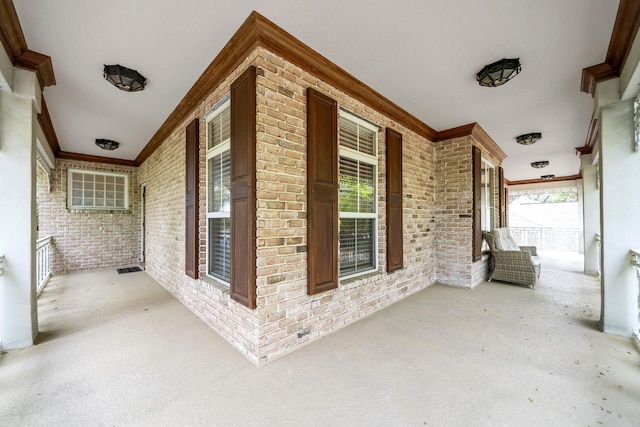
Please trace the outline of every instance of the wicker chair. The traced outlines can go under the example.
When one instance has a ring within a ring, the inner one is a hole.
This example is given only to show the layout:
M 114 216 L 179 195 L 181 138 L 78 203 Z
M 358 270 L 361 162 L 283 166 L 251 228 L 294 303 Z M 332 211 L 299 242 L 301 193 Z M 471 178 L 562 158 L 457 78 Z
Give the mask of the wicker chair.
M 489 232 L 483 232 L 483 236 L 490 248 L 493 261 L 493 267 L 487 281 L 496 280 L 519 284 L 526 285 L 533 289 L 540 274 L 540 260 L 537 254 L 537 248 L 534 246 L 518 246 L 511 236 L 507 228 L 499 228 Z M 501 245 L 506 242 L 507 244 Z

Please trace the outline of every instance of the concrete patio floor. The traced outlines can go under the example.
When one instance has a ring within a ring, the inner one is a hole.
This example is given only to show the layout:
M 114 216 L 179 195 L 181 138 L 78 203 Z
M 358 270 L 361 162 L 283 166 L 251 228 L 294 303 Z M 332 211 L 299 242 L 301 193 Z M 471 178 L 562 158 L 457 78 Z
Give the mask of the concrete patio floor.
M 580 273 L 580 257 L 543 253 L 543 272 L 535 290 L 501 283 L 484 283 L 472 291 L 436 285 L 258 369 L 143 272 L 118 275 L 114 269 L 81 272 L 52 278 L 39 300 L 40 334 L 38 345 L 0 355 L 0 426 L 91 426 L 166 425 L 257 426 L 640 426 L 640 356 L 632 339 L 600 333 L 596 328 L 600 299 L 598 280 Z

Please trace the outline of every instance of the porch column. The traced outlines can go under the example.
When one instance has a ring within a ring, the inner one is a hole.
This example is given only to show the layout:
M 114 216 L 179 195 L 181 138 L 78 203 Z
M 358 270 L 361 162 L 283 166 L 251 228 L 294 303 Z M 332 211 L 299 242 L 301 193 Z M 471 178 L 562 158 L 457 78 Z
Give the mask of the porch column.
M 37 111 L 40 107 L 40 87 L 35 73 L 17 68 L 13 72 L 14 83 L 11 88 L 3 87 L 0 93 L 0 255 L 4 255 L 3 273 L 0 277 L 0 339 L 3 349 L 14 349 L 32 345 L 38 332 L 36 288 L 35 278 L 36 206 L 36 164 L 35 160 L 36 146 Z
M 600 195 L 597 170 L 597 165 L 591 164 L 592 155 L 582 155 L 581 159 L 583 163 L 582 172 L 582 188 L 583 192 L 582 201 L 583 222 L 584 272 L 585 274 L 594 275 L 600 273 L 600 241 L 598 237 L 600 234 Z
M 620 101 L 620 78 L 599 83 L 596 92 L 596 105 L 599 110 L 600 136 L 600 201 L 602 244 L 602 286 L 601 326 L 603 331 L 625 336 L 631 336 L 638 317 L 638 285 L 635 269 L 631 266 L 629 250 L 640 245 L 640 225 L 638 221 L 640 209 L 640 193 L 637 188 L 640 181 L 640 152 L 634 151 L 633 99 Z

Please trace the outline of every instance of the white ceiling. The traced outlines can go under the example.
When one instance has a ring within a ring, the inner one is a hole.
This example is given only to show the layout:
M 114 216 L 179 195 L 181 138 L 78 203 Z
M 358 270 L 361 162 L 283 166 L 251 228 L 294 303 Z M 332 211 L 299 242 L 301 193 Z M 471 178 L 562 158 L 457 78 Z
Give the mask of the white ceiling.
M 31 0 L 14 2 L 29 49 L 51 56 L 57 84 L 45 89 L 45 97 L 62 151 L 134 160 L 197 79 L 248 16 L 253 9 L 438 131 L 477 121 L 508 155 L 503 164 L 506 178 L 512 181 L 537 178 L 542 174 L 569 176 L 579 173 L 579 160 L 573 149 L 584 145 L 592 111 L 592 96 L 580 92 L 581 69 L 604 62 L 619 0 L 348 0 L 245 0 L 241 1 L 205 0 L 113 0 L 106 2 L 79 0 Z M 474 76 L 484 65 L 505 57 L 520 57 L 523 72 L 507 84 L 497 88 L 479 87 Z M 137 70 L 149 80 L 143 92 L 128 93 L 117 90 L 102 78 L 103 65 L 118 63 Z M 530 147 L 514 143 L 518 134 L 542 131 L 543 139 Z M 118 150 L 107 153 L 93 144 L 96 138 L 114 139 L 122 144 Z M 550 165 L 544 169 L 532 169 L 530 162 L 549 159 Z

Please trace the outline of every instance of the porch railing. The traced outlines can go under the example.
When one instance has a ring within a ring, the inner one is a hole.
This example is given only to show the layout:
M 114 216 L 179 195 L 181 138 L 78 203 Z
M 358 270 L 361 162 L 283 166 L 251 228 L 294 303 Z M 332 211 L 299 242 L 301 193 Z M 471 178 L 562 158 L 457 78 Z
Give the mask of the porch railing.
M 509 227 L 510 232 L 518 244 L 522 246 L 535 246 L 539 249 L 546 250 L 554 250 L 578 252 L 580 247 L 580 232 L 578 228 L 555 228 L 533 227 Z
M 634 333 L 639 342 L 640 340 L 640 249 L 631 249 L 630 252 L 632 266 L 636 269 L 637 273 L 638 285 L 638 316 L 636 320 L 636 325 L 634 329 Z
M 36 245 L 36 271 L 37 291 L 37 295 L 39 295 L 47 282 L 51 275 L 50 260 L 52 242 L 52 238 L 49 236 L 37 240 Z

